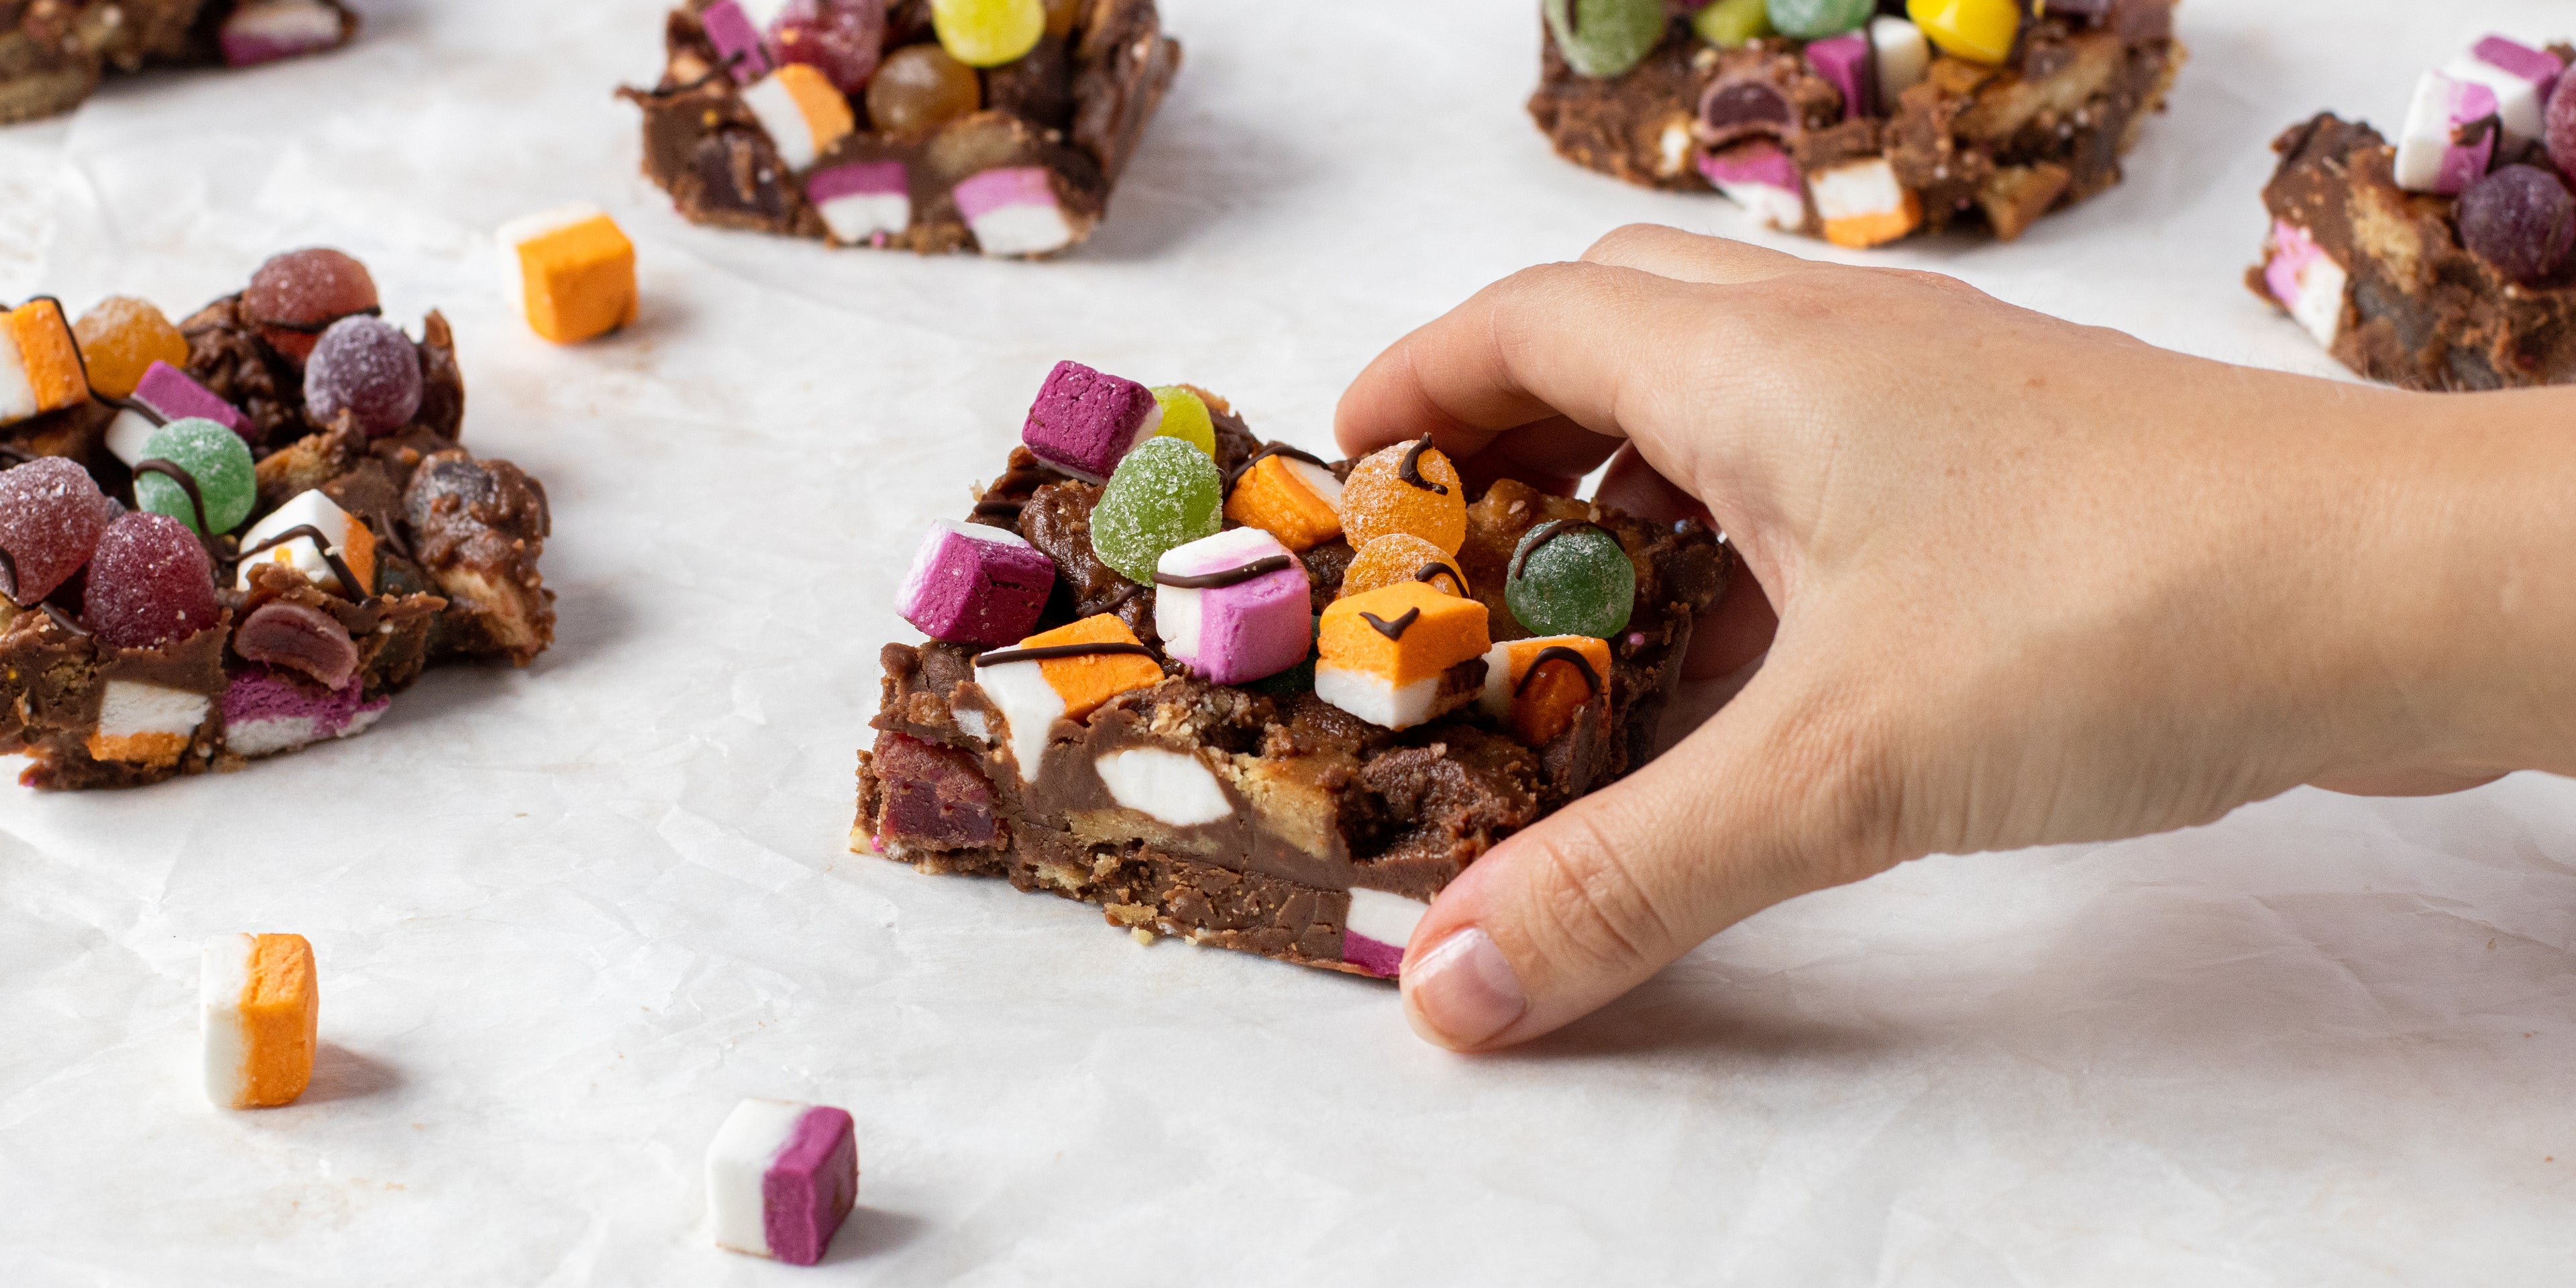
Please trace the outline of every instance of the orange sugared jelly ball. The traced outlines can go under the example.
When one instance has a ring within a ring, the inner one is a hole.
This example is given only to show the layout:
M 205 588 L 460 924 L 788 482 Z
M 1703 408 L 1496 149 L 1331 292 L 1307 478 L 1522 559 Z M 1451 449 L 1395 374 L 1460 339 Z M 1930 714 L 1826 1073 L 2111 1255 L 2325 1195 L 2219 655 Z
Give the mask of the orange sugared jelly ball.
M 922 132 L 976 111 L 982 106 L 981 82 L 975 70 L 958 61 L 936 43 L 918 43 L 895 51 L 885 59 L 866 89 L 865 102 L 874 129 L 894 133 Z
M 1390 533 L 1409 533 L 1436 545 L 1444 555 L 1454 555 L 1464 542 L 1467 504 L 1461 479 L 1448 459 L 1425 439 L 1386 448 L 1362 460 L 1346 479 L 1342 500 L 1344 536 L 1356 549 Z
M 1420 581 L 1435 589 L 1465 597 L 1468 587 L 1456 559 L 1433 543 L 1415 535 L 1400 532 L 1380 536 L 1359 549 L 1344 575 L 1337 598 L 1360 594 L 1402 582 Z
M 160 310 L 148 301 L 126 296 L 110 296 L 83 314 L 74 329 L 92 389 L 100 396 L 113 399 L 129 398 L 153 362 L 160 361 L 184 370 L 189 353 L 189 343 Z
M 1088 0 L 1045 0 L 1045 30 L 1047 34 L 1061 38 L 1069 35 L 1079 20 Z

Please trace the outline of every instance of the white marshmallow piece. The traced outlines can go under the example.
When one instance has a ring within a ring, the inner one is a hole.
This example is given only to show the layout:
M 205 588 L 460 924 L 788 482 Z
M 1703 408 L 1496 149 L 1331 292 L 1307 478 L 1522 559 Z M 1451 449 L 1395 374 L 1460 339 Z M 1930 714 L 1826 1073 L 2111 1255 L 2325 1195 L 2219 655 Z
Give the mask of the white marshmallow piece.
M 130 408 L 120 408 L 106 432 L 105 443 L 112 454 L 129 466 L 147 457 L 145 444 L 158 425 L 150 418 Z
M 219 935 L 207 939 L 201 953 L 200 1002 L 203 1089 L 211 1104 L 228 1109 L 240 1103 L 246 1093 L 248 1044 L 241 1011 L 241 998 L 249 982 L 249 967 L 257 943 L 254 935 L 244 933 Z
M 1894 112 L 1902 93 L 1925 80 L 1931 56 L 1926 35 L 1913 23 L 1901 17 L 1883 16 L 1874 20 L 1867 29 L 1873 55 L 1882 111 Z
M 1809 176 L 1809 187 L 1819 218 L 1828 223 L 1848 219 L 1859 219 L 1901 212 L 1905 207 L 1906 190 L 1884 156 L 1829 168 Z
M 1345 931 L 1400 949 L 1406 946 L 1419 922 L 1429 911 L 1429 904 L 1392 893 L 1354 888 L 1349 891 L 1349 906 L 1345 920 Z
M 1158 748 L 1133 748 L 1099 756 L 1095 768 L 1116 803 L 1177 828 L 1214 823 L 1230 817 L 1234 811 L 1212 772 L 1194 755 Z
M 104 692 L 96 738 L 110 740 L 161 735 L 188 739 L 204 721 L 212 700 L 206 695 L 136 681 L 110 680 Z
M 753 114 L 769 137 L 783 162 L 792 171 L 800 172 L 810 168 L 819 155 L 814 139 L 814 131 L 794 97 L 774 73 L 741 90 L 740 99 Z
M 739 6 L 753 25 L 767 39 L 792 0 L 736 0 Z
M 1315 675 L 1315 694 L 1319 698 L 1363 720 L 1395 731 L 1427 722 L 1438 697 L 1442 677 L 1435 674 L 1400 687 L 1372 672 L 1341 668 L 1319 661 Z
M 763 1180 L 769 1168 L 812 1106 L 780 1100 L 745 1099 L 732 1111 L 709 1146 L 706 1161 L 708 1209 L 714 1240 L 720 1247 L 765 1257 L 774 1255 L 765 1232 Z
M 348 555 L 353 543 L 352 530 L 359 522 L 318 490 L 309 489 L 297 495 L 251 527 L 241 539 L 240 549 L 250 551 L 273 537 L 298 526 L 309 525 L 320 531 L 357 576 L 367 576 Z M 339 587 L 339 579 L 310 536 L 303 536 L 242 560 L 237 570 L 237 590 L 250 590 L 252 568 L 259 563 L 279 563 L 293 568 L 315 586 L 353 597 L 369 593 L 371 587 Z
M 855 193 L 819 202 L 816 208 L 836 242 L 852 245 L 864 244 L 879 234 L 893 235 L 907 231 L 912 221 L 911 201 L 906 193 Z
M 4 327 L 0 327 L 0 424 L 33 417 L 40 409 L 37 394 L 25 369 L 23 357 L 13 335 Z
M 2543 86 L 2528 77 L 2484 61 L 2473 54 L 2462 54 L 2443 66 L 2440 73 L 2454 80 L 2483 86 L 2495 96 L 2497 113 L 2507 140 L 2516 144 L 2543 138 L 2545 102 L 2542 96 Z
M 1506 719 L 1510 715 L 1515 695 L 1515 687 L 1511 673 L 1511 659 L 1512 641 L 1494 644 L 1485 656 L 1486 667 L 1484 684 L 1479 696 L 1479 709 L 1483 714 L 1499 719 Z
M 1330 470 L 1293 457 L 1281 456 L 1284 465 L 1297 478 L 1304 483 L 1338 515 L 1342 512 L 1343 483 Z
M 1658 177 L 1668 178 L 1681 174 L 1688 165 L 1693 139 L 1690 118 L 1679 118 L 1667 123 L 1658 137 L 1658 154 L 1655 172 Z
M 2456 146 L 2456 128 L 2495 110 L 2494 94 L 2482 84 L 2455 79 L 2440 72 L 2426 72 L 2419 80 L 2397 143 L 2392 178 L 2407 191 L 2457 193 L 2476 177 L 2465 171 L 2483 169 L 2468 150 Z
M 1007 663 L 978 670 L 976 682 L 1004 719 L 1004 734 L 1022 781 L 1034 783 L 1038 778 L 1054 724 L 1068 710 L 1064 699 L 1045 679 L 1041 662 L 1028 661 Z

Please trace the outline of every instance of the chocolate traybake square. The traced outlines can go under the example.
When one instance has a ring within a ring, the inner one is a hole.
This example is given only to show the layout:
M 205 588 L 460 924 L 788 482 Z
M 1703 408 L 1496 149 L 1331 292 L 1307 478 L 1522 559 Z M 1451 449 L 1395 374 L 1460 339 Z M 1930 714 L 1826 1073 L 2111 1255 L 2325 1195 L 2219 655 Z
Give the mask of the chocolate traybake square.
M 106 72 L 134 72 L 149 66 L 225 65 L 243 67 L 337 47 L 355 36 L 359 19 L 337 0 L 0 0 L 0 125 L 68 112 L 88 97 Z
M 937 524 L 913 564 L 899 607 L 932 640 L 886 645 L 874 747 L 860 754 L 859 809 L 850 844 L 927 872 L 1002 876 L 1018 888 L 1100 904 L 1112 925 L 1361 975 L 1393 976 L 1412 926 L 1438 891 L 1495 843 L 1648 759 L 1694 627 L 1727 585 L 1732 551 L 1701 522 L 1654 523 L 1504 479 L 1469 503 L 1457 473 L 1427 440 L 1332 464 L 1257 438 L 1221 398 L 1186 385 L 1153 390 L 1068 362 L 1051 374 L 1008 465 L 962 521 Z

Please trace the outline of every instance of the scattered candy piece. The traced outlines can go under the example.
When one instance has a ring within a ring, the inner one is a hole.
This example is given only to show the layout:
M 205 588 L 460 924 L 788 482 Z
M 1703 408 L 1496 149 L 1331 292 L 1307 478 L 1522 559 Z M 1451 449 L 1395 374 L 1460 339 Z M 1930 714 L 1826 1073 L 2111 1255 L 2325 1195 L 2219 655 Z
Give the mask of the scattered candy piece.
M 338 10 L 314 0 L 247 0 L 223 20 L 218 41 L 227 66 L 246 67 L 334 48 L 344 40 L 344 18 Z
M 2534 166 L 2516 164 L 2500 168 L 2468 187 L 2457 203 L 2457 220 L 2463 246 L 2491 263 L 2501 275 L 2519 284 L 2533 285 L 2553 277 L 2567 263 L 2571 249 L 2576 247 L 2576 200 L 2556 175 Z
M 2348 273 L 2319 246 L 2305 228 L 2276 218 L 2267 250 L 2264 278 L 2269 291 L 2322 346 L 2331 349 L 2340 333 L 2348 288 Z
M 390 695 L 364 700 L 362 677 L 353 676 L 339 689 L 317 692 L 314 686 L 262 666 L 232 675 L 221 700 L 226 752 L 252 758 L 294 750 L 322 740 L 355 736 L 371 727 L 390 707 Z
M 1225 507 L 1225 517 L 1239 524 L 1267 531 L 1293 552 L 1301 553 L 1342 533 L 1339 510 L 1344 484 L 1325 466 L 1289 449 L 1276 449 L 1257 456 L 1236 478 Z
M 233 651 L 248 662 L 295 671 L 329 690 L 338 690 L 356 679 L 361 660 L 349 632 L 336 617 L 316 607 L 273 599 L 251 610 L 235 629 L 230 642 Z
M 1047 26 L 1047 12 L 1041 0 L 931 0 L 933 26 L 939 42 L 956 60 L 973 67 L 992 68 L 1016 61 L 1034 48 Z
M 1636 590 L 1635 568 L 1619 541 L 1607 531 L 1587 523 L 1560 520 L 1539 524 L 1522 538 L 1508 567 L 1504 589 L 1505 603 L 1522 626 L 1536 634 L 1608 637 L 1625 628 L 1633 609 Z
M 1855 30 L 1812 42 L 1805 49 L 1805 58 L 1816 74 L 1831 83 L 1842 94 L 1845 119 L 1876 115 L 1877 74 L 1873 62 L 1872 38 L 1866 33 Z
M 204 694 L 141 682 L 111 678 L 103 691 L 98 722 L 86 739 L 86 749 L 92 760 L 120 762 L 162 768 L 174 765 L 185 752 L 212 705 Z
M 1797 231 L 1805 226 L 1807 212 L 1804 182 L 1792 160 L 1777 144 L 1758 138 L 1700 158 L 1699 172 L 1726 197 L 1740 205 L 1758 224 L 1786 231 Z
M 879 234 L 902 234 L 911 224 L 912 212 L 906 168 L 900 160 L 849 163 L 817 171 L 807 180 L 807 195 L 837 242 L 847 245 L 863 244 Z
M 90 389 L 76 341 L 57 301 L 40 297 L 0 315 L 0 425 L 78 405 L 88 399 Z
M 1544 0 L 1543 17 L 1557 48 L 1573 71 L 1588 77 L 1607 78 L 1623 75 L 1651 52 L 1663 37 L 1666 21 L 1663 0 Z
M 31 606 L 45 598 L 89 561 L 102 535 L 122 509 L 100 491 L 86 469 L 65 458 L 45 457 L 0 472 L 0 592 L 21 606 Z
M 1445 592 L 1465 596 L 1470 592 L 1456 558 L 1428 541 L 1408 533 L 1392 533 L 1375 538 L 1359 548 L 1343 575 L 1338 597 L 1347 597 L 1402 583 L 1418 582 Z
M 1868 22 L 1877 10 L 1876 0 L 1767 0 L 1770 24 L 1779 33 L 1802 40 L 1819 40 L 1857 30 Z
M 380 437 L 401 430 L 418 410 L 425 389 L 417 346 L 398 328 L 371 315 L 342 318 L 323 333 L 307 360 L 304 387 L 308 416 L 325 425 L 346 409 L 370 437 Z
M 1154 622 L 1167 654 L 1201 677 L 1218 684 L 1241 684 L 1283 671 L 1305 658 L 1310 638 L 1310 586 L 1302 564 L 1276 538 L 1258 528 L 1244 527 L 1221 532 L 1167 551 L 1156 564 Z
M 1907 15 L 1941 51 L 1971 62 L 1997 66 L 2007 61 L 2018 33 L 2022 10 L 2017 0 L 1907 0 Z
M 1091 516 L 1091 538 L 1094 551 L 1109 566 L 1135 582 L 1149 583 L 1160 558 L 1168 551 L 1216 533 L 1222 527 L 1223 481 L 1209 457 L 1181 440 L 1156 437 L 1136 446 L 1117 466 Z
M 1464 662 L 1482 657 L 1491 646 L 1486 607 L 1479 601 L 1451 595 L 1418 582 L 1404 582 L 1334 601 L 1321 616 L 1314 690 L 1317 696 L 1363 720 L 1396 730 L 1419 725 L 1475 698 L 1475 689 L 1443 693 L 1446 672 Z
M 1693 31 L 1702 39 L 1721 48 L 1731 49 L 1740 47 L 1754 39 L 1774 34 L 1769 18 L 1767 0 L 1715 0 L 1697 11 L 1692 18 Z
M 238 435 L 210 420 L 188 418 L 166 423 L 144 440 L 144 459 L 167 462 L 189 476 L 185 482 L 166 473 L 138 469 L 134 484 L 138 509 L 168 516 L 193 529 L 200 530 L 200 521 L 212 527 L 209 535 L 231 531 L 249 515 L 255 496 L 254 468 L 249 451 Z
M 1213 459 L 1216 449 L 1213 421 L 1206 403 L 1196 391 L 1186 386 L 1159 386 L 1150 389 L 1162 412 L 1157 436 L 1179 439 L 1199 448 Z
M 1558 635 L 1510 641 L 1495 645 L 1486 655 L 1487 671 L 1479 707 L 1486 715 L 1507 722 L 1517 739 L 1529 746 L 1544 746 L 1568 729 L 1583 705 L 1602 695 L 1611 673 L 1611 655 L 1606 641 L 1592 636 Z
M 1061 207 L 1047 168 L 1028 166 L 988 170 L 956 183 L 952 197 L 974 236 L 981 254 L 994 257 L 1043 255 L 1062 249 L 1077 240 L 1077 233 Z
M 1416 899 L 1387 892 L 1354 888 L 1349 891 L 1342 960 L 1378 977 L 1391 979 L 1398 977 L 1405 948 L 1429 905 Z
M 865 102 L 872 124 L 880 131 L 899 135 L 923 132 L 981 109 L 981 80 L 973 69 L 957 61 L 935 43 L 907 45 L 888 56 L 866 89 Z
M 976 657 L 977 684 L 1002 715 L 1008 728 L 1004 732 L 1022 780 L 1036 781 L 1055 720 L 1082 721 L 1104 703 L 1122 693 L 1160 683 L 1164 676 L 1151 654 L 1120 619 L 1110 614 L 1097 614 L 1020 641 L 1010 649 L 987 652 Z
M 221 614 L 214 595 L 212 564 L 203 547 L 186 526 L 164 515 L 138 512 L 121 515 L 100 535 L 85 584 L 82 621 L 100 642 L 117 648 L 148 649 L 186 638 L 216 624 Z
M 130 466 L 148 456 L 145 445 L 154 431 L 172 421 L 191 418 L 211 420 L 247 439 L 255 430 L 244 414 L 178 368 L 156 360 L 141 378 L 128 401 L 139 406 L 121 406 L 104 439 L 111 453 Z
M 1872 21 L 1867 31 L 1876 68 L 1879 103 L 1889 112 L 1894 112 L 1904 92 L 1923 81 L 1927 75 L 1931 56 L 1928 40 L 1920 27 L 1902 17 L 1884 16 Z
M 1900 240 L 1922 223 L 1922 207 L 1918 195 L 1902 184 L 1888 158 L 1880 155 L 1809 174 L 1806 178 L 1826 239 L 1836 245 L 1865 248 Z
M 1345 480 L 1341 508 L 1345 536 L 1356 549 L 1388 533 L 1408 532 L 1429 541 L 1451 556 L 1463 545 L 1466 527 L 1466 503 L 1463 484 L 1452 463 L 1425 439 L 1380 450 L 1358 462 Z
M 190 353 L 187 340 L 156 306 L 147 301 L 127 296 L 110 296 L 83 313 L 75 327 L 75 335 L 92 390 L 103 399 L 120 399 L 133 396 L 147 369 L 157 364 L 184 366 Z
M 719 1247 L 799 1265 L 816 1265 L 856 1201 L 860 1174 L 853 1119 L 844 1109 L 776 1100 L 747 1099 L 735 1106 L 707 1150 L 706 1169 L 709 1216 Z
M 251 526 L 241 537 L 237 589 L 251 590 L 253 568 L 264 562 L 292 568 L 317 587 L 355 601 L 369 597 L 375 584 L 376 542 L 370 529 L 319 490 L 307 490 L 296 495 Z M 344 567 L 356 584 L 344 584 L 338 572 Z
M 510 255 L 524 316 L 538 335 L 558 344 L 580 343 L 631 323 L 637 314 L 638 298 L 634 245 L 604 211 L 591 204 L 577 204 L 515 220 L 499 229 L 496 237 Z
M 886 7 L 882 0 L 796 0 L 783 8 L 783 16 L 774 24 L 772 44 L 779 62 L 811 65 L 821 72 L 844 95 L 861 93 L 879 66 L 885 36 Z
M 2553 162 L 2563 174 L 2576 175 L 2576 76 L 2562 76 L 2550 99 L 2545 118 L 2546 148 Z
M 1053 561 L 1009 529 L 943 520 L 935 523 L 919 548 L 898 596 L 898 614 L 933 639 L 985 646 L 1003 645 L 1026 635 L 1040 617 L 1057 577 Z
M 2555 55 L 2525 46 L 2501 36 L 2490 35 L 2440 70 L 2454 80 L 2482 85 L 2496 97 L 2496 110 L 2508 142 L 2519 143 L 2540 139 L 2545 132 L 2544 109 L 2565 67 Z
M 792 171 L 802 172 L 812 166 L 819 156 L 857 128 L 848 100 L 820 71 L 806 64 L 790 62 L 742 91 L 741 100 L 763 127 L 785 165 Z
M 281 1106 L 297 1100 L 309 1083 L 316 1055 L 318 1022 L 318 978 L 311 946 L 303 936 L 291 934 L 226 934 L 208 938 L 202 951 L 200 1000 L 204 1051 L 204 1089 L 214 1106 L 234 1109 Z
M 1023 426 L 1023 442 L 1036 457 L 1068 473 L 1093 482 L 1105 481 L 1132 448 L 1158 435 L 1162 412 L 1160 402 L 1146 386 L 1069 361 L 1060 361 L 1045 380 Z
M 2399 186 L 2411 191 L 2457 195 L 2488 171 L 2497 145 L 2496 130 L 2483 123 L 2496 115 L 2498 106 L 2494 91 L 2482 85 L 2430 71 L 2419 80 L 2396 150 L 2392 176 Z
M 761 25 L 749 15 L 739 0 L 716 0 L 699 13 L 700 23 L 720 59 L 738 85 L 749 85 L 772 71 Z
M 377 311 L 380 302 L 374 283 L 364 265 L 342 252 L 326 248 L 309 248 L 279 254 L 260 265 L 240 299 L 245 318 L 260 327 L 264 341 L 297 364 L 302 363 L 323 331 L 343 317 Z

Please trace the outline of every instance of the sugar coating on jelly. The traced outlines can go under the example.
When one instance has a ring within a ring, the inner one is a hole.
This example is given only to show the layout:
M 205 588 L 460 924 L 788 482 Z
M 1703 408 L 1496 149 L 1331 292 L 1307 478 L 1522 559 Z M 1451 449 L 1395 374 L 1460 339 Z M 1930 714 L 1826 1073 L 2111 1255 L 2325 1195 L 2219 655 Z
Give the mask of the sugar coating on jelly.
M 1544 0 L 1542 17 L 1564 61 L 1580 75 L 1597 78 L 1616 77 L 1630 70 L 1660 43 L 1668 20 L 1662 0 Z
M 1193 390 L 1185 386 L 1158 386 L 1150 389 L 1162 413 L 1157 435 L 1186 441 L 1214 458 L 1216 450 L 1213 420 L 1205 401 Z
M 99 302 L 81 316 L 74 328 L 92 389 L 102 397 L 114 399 L 132 397 L 144 375 L 157 362 L 183 368 L 189 353 L 188 341 L 157 307 L 147 301 L 128 296 L 111 296 Z
M 1417 581 L 1442 591 L 1463 596 L 1470 593 L 1455 556 L 1421 537 L 1401 532 L 1380 536 L 1360 547 L 1345 571 L 1337 598 L 1365 593 L 1402 582 Z
M 1154 438 L 1134 448 L 1117 466 L 1091 516 L 1092 545 L 1102 561 L 1134 582 L 1150 583 L 1158 561 L 1169 550 L 1217 533 L 1222 525 L 1223 480 L 1209 456 L 1179 439 Z
M 345 409 L 371 437 L 381 437 L 404 428 L 418 410 L 425 384 L 416 345 L 398 328 L 370 315 L 341 318 L 323 333 L 307 360 L 304 388 L 309 416 L 326 425 Z
M 322 329 L 335 320 L 380 306 L 374 282 L 362 263 L 342 252 L 327 248 L 306 248 L 277 255 L 260 266 L 240 299 L 248 320 L 261 325 L 263 339 L 290 359 L 300 363 L 313 348 Z
M 46 457 L 0 472 L 0 550 L 8 559 L 0 568 L 0 591 L 21 605 L 33 605 L 57 588 L 90 560 L 100 538 L 122 509 L 102 493 L 86 470 L 66 458 Z
M 1508 569 L 1504 593 L 1507 606 L 1521 625 L 1536 635 L 1575 635 L 1606 638 L 1625 628 L 1633 610 L 1636 587 L 1634 566 L 1619 541 L 1605 530 L 1586 524 L 1551 522 L 1532 529 L 1518 545 Z
M 2576 200 L 2557 176 L 2536 166 L 2516 164 L 2499 168 L 2465 189 L 2455 209 L 2462 245 L 2489 262 L 2506 279 L 2529 286 L 2554 277 L 2576 247 Z
M 1868 22 L 1878 9 L 1877 0 L 1767 0 L 1768 21 L 1778 33 L 1805 40 L 1819 40 L 1856 30 Z
M 861 93 L 879 66 L 885 37 L 886 7 L 880 0 L 795 0 L 786 7 L 772 29 L 771 44 L 779 61 L 813 65 L 843 95 Z
M 193 529 L 198 526 L 197 502 L 202 501 L 205 521 L 215 534 L 229 532 L 247 518 L 255 498 L 255 473 L 249 450 L 238 435 L 214 421 L 191 417 L 170 422 L 157 429 L 144 441 L 144 459 L 166 461 L 187 474 L 196 487 L 195 499 L 181 481 L 160 473 L 138 469 L 134 485 L 138 508 L 170 517 Z
M 1464 542 L 1467 504 L 1462 481 L 1447 457 L 1424 440 L 1386 448 L 1359 461 L 1344 482 L 1341 510 L 1344 534 L 1354 549 L 1388 533 L 1404 532 L 1423 538 L 1453 556 Z
M 205 550 L 186 526 L 160 513 L 129 513 L 116 519 L 99 538 L 85 585 L 82 622 L 102 642 L 118 648 L 153 648 L 184 639 L 215 625 L 221 613 L 214 595 L 212 564 Z

